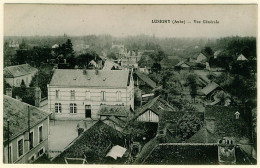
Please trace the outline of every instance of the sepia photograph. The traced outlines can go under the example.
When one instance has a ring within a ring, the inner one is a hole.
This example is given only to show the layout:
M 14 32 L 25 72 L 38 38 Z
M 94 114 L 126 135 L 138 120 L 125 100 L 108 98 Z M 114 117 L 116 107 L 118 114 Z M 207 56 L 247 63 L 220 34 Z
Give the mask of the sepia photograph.
M 113 165 L 257 165 L 257 44 L 258 22 L 258 4 L 86 4 L 18 3 L 3 3 L 3 72 L 3 109 L 3 135 L 2 164 L 60 164 Z

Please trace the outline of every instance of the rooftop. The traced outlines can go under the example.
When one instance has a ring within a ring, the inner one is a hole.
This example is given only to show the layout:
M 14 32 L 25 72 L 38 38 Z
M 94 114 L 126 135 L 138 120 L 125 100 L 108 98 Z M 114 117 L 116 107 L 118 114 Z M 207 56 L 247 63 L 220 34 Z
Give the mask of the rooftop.
M 169 58 L 164 58 L 160 63 L 163 68 L 172 67 L 173 67 L 179 63 L 180 62 L 179 59 L 173 58 L 171 58 L 167 57 Z
M 102 163 L 102 161 L 108 152 L 112 147 L 114 145 L 124 145 L 121 143 L 125 142 L 121 139 L 122 135 L 122 134 L 111 127 L 105 124 L 101 121 L 99 121 L 95 124 L 89 129 L 81 134 L 63 153 L 54 160 L 55 163 L 64 163 L 64 157 L 71 158 L 84 158 L 84 154 L 85 155 L 88 162 L 89 163 Z
M 210 83 L 205 87 L 202 89 L 201 88 L 201 92 L 205 95 L 207 95 L 213 91 L 220 86 L 216 83 L 214 82 L 213 82 L 211 83 Z
M 118 88 L 127 87 L 128 83 L 129 75 L 129 71 L 127 70 L 97 70 L 97 74 L 96 75 L 96 70 L 86 70 L 86 74 L 83 73 L 83 70 L 75 69 L 56 69 L 54 73 L 50 83 L 49 86 L 54 86 L 75 87 L 93 87 Z
M 32 67 L 28 64 L 20 64 L 22 65 L 18 65 L 6 67 L 4 69 L 4 77 L 9 78 L 13 78 L 26 75 L 37 72 L 38 70 L 36 68 Z
M 152 80 L 146 75 L 141 73 L 142 72 L 136 71 L 135 70 L 135 74 L 141 79 L 148 85 L 154 89 L 155 87 L 156 89 L 156 83 Z
M 235 114 L 238 110 L 241 114 L 242 113 L 241 109 L 237 107 L 227 106 L 217 106 L 207 105 L 205 108 L 205 112 L 204 116 L 205 120 L 210 119 L 210 120 L 214 120 L 214 132 L 210 131 L 209 130 L 206 125 L 200 129 L 197 133 L 190 138 L 187 142 L 200 143 L 208 142 L 209 143 L 217 143 L 219 139 L 221 139 L 224 137 L 231 137 L 235 139 L 236 140 L 238 140 L 243 137 L 248 137 L 250 136 L 250 132 L 248 126 L 248 125 L 244 120 L 240 114 L 239 120 L 235 118 Z
M 9 126 L 10 132 L 9 130 L 10 141 L 24 132 L 28 129 L 28 111 L 30 114 L 30 128 L 31 128 L 46 119 L 50 113 L 44 111 L 38 108 L 22 102 L 8 96 L 4 95 L 4 112 L 3 116 L 4 126 L 4 141 L 7 140 L 8 133 L 7 130 L 7 121 L 9 120 L 10 125 Z
M 154 112 L 159 115 L 161 115 L 163 111 L 175 111 L 177 110 L 173 107 L 166 101 L 161 98 L 159 97 L 161 96 L 158 96 L 154 98 L 148 102 L 144 105 L 139 108 L 135 111 L 137 115 L 138 116 L 145 112 L 148 109 L 152 110 Z

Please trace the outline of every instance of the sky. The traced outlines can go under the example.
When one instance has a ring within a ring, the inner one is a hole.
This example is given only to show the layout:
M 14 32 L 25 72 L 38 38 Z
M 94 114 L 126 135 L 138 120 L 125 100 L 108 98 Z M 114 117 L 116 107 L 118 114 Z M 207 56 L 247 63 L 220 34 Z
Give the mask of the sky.
M 241 36 L 257 36 L 257 5 L 66 5 L 58 4 L 54 5 L 38 4 L 4 4 L 4 36 L 53 36 L 65 34 L 71 36 L 77 36 L 93 34 L 97 35 L 104 34 L 108 34 L 119 37 L 139 34 L 154 35 L 157 37 L 210 37 Z M 218 24 L 202 24 L 203 20 L 207 20 L 218 21 Z M 152 23 L 152 20 L 166 20 L 170 20 L 170 23 Z M 173 20 L 182 21 L 186 23 L 172 24 Z M 194 23 L 194 19 L 202 22 L 200 23 Z

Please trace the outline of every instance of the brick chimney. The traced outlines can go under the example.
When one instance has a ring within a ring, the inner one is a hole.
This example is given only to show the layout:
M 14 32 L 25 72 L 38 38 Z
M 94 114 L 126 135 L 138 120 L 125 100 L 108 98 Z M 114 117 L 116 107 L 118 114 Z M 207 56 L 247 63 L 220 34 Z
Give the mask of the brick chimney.
M 12 88 L 6 88 L 6 95 L 10 97 L 12 97 Z
M 206 118 L 205 121 L 206 128 L 210 133 L 214 133 L 215 131 L 215 118 L 213 117 L 211 118 Z
M 40 107 L 41 97 L 41 89 L 39 87 L 35 87 L 35 105 L 36 107 Z

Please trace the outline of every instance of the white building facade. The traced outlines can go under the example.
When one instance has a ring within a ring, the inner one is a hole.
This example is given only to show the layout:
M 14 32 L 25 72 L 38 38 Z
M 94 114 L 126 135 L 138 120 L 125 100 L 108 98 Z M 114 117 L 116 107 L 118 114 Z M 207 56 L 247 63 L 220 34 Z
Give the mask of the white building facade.
M 59 69 L 55 71 L 51 81 L 48 87 L 48 102 L 49 110 L 53 113 L 52 118 L 59 120 L 81 120 L 87 118 L 91 118 L 95 120 L 100 118 L 99 112 L 100 105 L 104 104 L 109 105 L 120 105 L 129 106 L 134 110 L 134 86 L 132 74 L 129 70 L 77 70 Z

